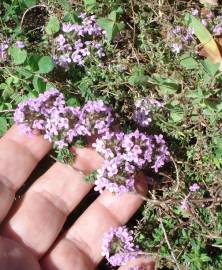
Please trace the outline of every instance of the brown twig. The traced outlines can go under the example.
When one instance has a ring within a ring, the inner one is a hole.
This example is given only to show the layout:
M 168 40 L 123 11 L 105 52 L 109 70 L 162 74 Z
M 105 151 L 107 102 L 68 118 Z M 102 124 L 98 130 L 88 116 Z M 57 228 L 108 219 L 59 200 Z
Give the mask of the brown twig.
M 178 270 L 181 270 L 180 266 L 177 260 L 173 250 L 169 242 L 167 234 L 165 228 L 163 224 L 162 218 L 160 218 L 162 217 L 158 218 L 158 220 L 160 223 L 161 228 L 163 232 L 165 240 L 169 249 L 174 262 Z M 161 210 L 159 210 L 160 215 L 161 217 Z
M 180 183 L 179 178 L 179 173 L 177 165 L 173 157 L 172 156 L 171 154 L 170 157 L 170 158 L 174 165 L 176 172 L 176 188 L 175 186 L 174 192 L 177 192 L 179 188 Z
M 16 111 L 12 109 L 10 110 L 0 110 L 0 113 L 11 113 Z
M 22 28 L 23 22 L 26 15 L 29 11 L 37 7 L 43 7 L 47 9 L 49 8 L 45 5 L 41 4 L 37 5 L 32 6 L 25 11 L 22 17 L 20 25 L 20 28 Z

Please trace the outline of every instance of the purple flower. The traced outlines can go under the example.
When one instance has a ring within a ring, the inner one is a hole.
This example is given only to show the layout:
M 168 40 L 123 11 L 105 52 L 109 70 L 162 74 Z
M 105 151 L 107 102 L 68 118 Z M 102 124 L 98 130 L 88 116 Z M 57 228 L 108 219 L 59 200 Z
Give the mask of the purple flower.
M 73 24 L 69 23 L 63 23 L 62 26 L 62 30 L 64 33 L 68 33 L 74 30 L 75 26 L 74 28 Z
M 195 16 L 199 16 L 199 10 L 197 9 L 193 9 L 192 11 L 192 15 Z
M 88 132 L 92 135 L 101 134 L 105 134 L 109 129 L 114 120 L 113 116 L 112 115 L 112 109 L 108 106 L 103 103 L 103 101 L 99 100 L 97 101 L 89 101 L 83 106 L 82 111 L 82 124 L 87 128 Z
M 53 58 L 56 64 L 66 69 L 68 69 L 71 63 L 74 63 L 79 66 L 84 66 L 85 58 L 92 53 L 100 58 L 105 56 L 104 50 L 102 46 L 97 40 L 104 36 L 103 31 L 98 25 L 95 20 L 95 16 L 87 16 L 84 12 L 79 16 L 82 20 L 80 24 L 62 23 L 62 34 L 59 34 L 55 39 L 53 44 L 55 48 L 52 49 Z M 66 59 L 70 59 L 73 61 L 66 61 Z
M 200 186 L 196 183 L 195 183 L 193 184 L 189 187 L 189 190 L 192 192 L 194 192 L 200 189 Z
M 16 42 L 16 46 L 19 48 L 24 48 L 25 46 L 24 42 L 20 40 L 17 40 Z
M 142 169 L 149 167 L 153 168 L 157 172 L 168 160 L 169 153 L 162 135 L 149 136 L 136 130 L 136 131 L 128 134 L 120 133 L 107 133 L 102 137 L 97 139 L 96 142 L 91 146 L 94 148 L 103 156 L 105 160 L 101 169 L 99 169 L 95 183 L 95 190 L 102 192 L 105 188 L 111 192 L 120 193 L 134 191 L 135 175 Z
M 222 33 L 222 23 L 220 23 L 213 28 L 213 33 L 218 36 L 220 36 Z
M 152 116 L 153 112 L 160 108 L 163 108 L 164 104 L 163 103 L 151 98 L 141 98 L 143 99 L 138 99 L 135 103 L 135 109 L 133 117 L 134 121 L 142 127 L 147 127 L 152 122 L 152 118 L 149 116 Z
M 181 208 L 181 209 L 186 210 L 190 209 L 189 208 L 188 199 L 186 196 L 181 202 L 181 206 L 180 204 Z
M 133 259 L 135 259 L 138 254 L 139 250 L 137 246 L 134 245 L 133 240 L 133 235 L 132 231 L 128 231 L 128 229 L 124 226 L 116 228 L 111 228 L 109 231 L 104 234 L 102 244 L 102 254 L 108 261 L 112 266 L 119 266 L 124 265 L 128 262 Z
M 181 51 L 183 47 L 182 44 L 177 43 L 173 43 L 171 46 L 172 52 L 175 52 L 177 54 L 181 52 L 179 51 Z
M 69 65 L 71 62 L 71 60 L 68 54 L 64 54 L 64 55 L 59 56 L 57 60 L 57 63 L 62 67 L 66 69 L 68 69 Z
M 57 36 L 55 40 L 57 44 L 58 42 L 59 46 L 63 46 L 66 41 L 64 37 L 64 35 L 60 34 L 61 35 Z
M 182 28 L 180 26 L 176 26 L 175 28 L 170 31 L 174 34 L 177 34 L 182 32 Z
M 208 21 L 205 19 L 201 19 L 202 24 L 205 26 L 209 25 L 208 24 Z

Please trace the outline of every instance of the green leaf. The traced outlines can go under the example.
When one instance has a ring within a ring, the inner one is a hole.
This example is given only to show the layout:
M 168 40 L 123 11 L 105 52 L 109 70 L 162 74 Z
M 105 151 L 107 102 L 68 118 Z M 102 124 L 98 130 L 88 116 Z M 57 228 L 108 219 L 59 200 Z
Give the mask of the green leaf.
M 37 3 L 37 1 L 35 0 L 20 0 L 21 4 L 22 4 L 27 8 L 29 8 L 36 5 Z
M 46 86 L 46 90 L 51 89 L 49 88 L 54 88 L 55 87 L 52 83 L 48 82 L 47 82 Z
M 96 0 L 84 0 L 84 4 L 87 10 L 87 11 L 91 11 L 93 9 L 97 6 Z
M 107 38 L 109 42 L 112 41 L 113 37 L 113 30 L 115 22 L 108 18 L 101 18 L 97 20 L 98 25 L 103 28 L 106 32 L 107 36 Z
M 28 79 L 32 77 L 33 75 L 34 74 L 27 69 L 22 67 L 17 67 L 16 70 L 18 73 L 18 74 L 22 76 L 26 79 Z
M 26 50 L 16 47 L 13 47 L 9 48 L 9 53 L 12 58 L 12 60 L 15 65 L 19 65 L 24 63 L 27 57 L 27 53 Z
M 180 60 L 180 65 L 185 68 L 188 69 L 194 69 L 198 67 L 198 63 L 190 54 L 186 53 L 186 54 L 181 55 Z
M 125 26 L 124 23 L 117 23 L 118 15 L 122 13 L 122 9 L 115 9 L 117 10 L 113 10 L 108 16 L 108 17 L 103 18 L 99 18 L 97 21 L 97 22 L 100 26 L 101 27 L 106 31 L 108 41 L 111 42 L 120 31 L 124 29 Z
M 4 117 L 0 117 L 0 136 L 3 136 L 4 134 L 7 130 L 7 122 L 5 118 Z
M 54 67 L 54 63 L 51 57 L 49 56 L 42 56 L 38 62 L 38 66 L 39 68 L 38 72 L 41 73 L 47 74 L 48 73 L 52 71 Z
M 183 117 L 183 113 L 178 111 L 179 112 L 175 111 L 171 111 L 170 114 L 171 119 L 175 122 L 179 122 L 182 121 Z
M 0 85 L 0 89 L 1 89 L 3 90 L 2 95 L 3 99 L 5 100 L 9 98 L 14 92 L 13 88 L 9 85 L 5 83 L 1 83 Z
M 81 105 L 79 100 L 77 98 L 73 97 L 69 98 L 67 101 L 67 105 L 70 106 L 77 107 L 75 106 L 80 106 Z
M 146 85 L 148 82 L 149 77 L 145 75 L 145 71 L 144 68 L 140 67 L 136 67 L 138 66 L 134 67 L 132 74 L 129 78 L 128 80 L 129 84 L 134 85 L 132 86 L 138 85 L 136 86 L 142 85 Z
M 60 29 L 60 25 L 59 21 L 57 17 L 53 15 L 54 16 L 51 16 L 45 29 L 47 34 L 49 35 L 53 35 L 59 31 Z
M 154 83 L 156 83 L 157 84 L 161 93 L 165 95 L 175 94 L 180 88 L 180 87 L 177 81 L 176 80 L 163 77 L 162 78 L 159 74 L 155 74 L 153 75 Z
M 62 8 L 66 11 L 71 11 L 72 10 L 72 6 L 70 2 L 69 4 L 69 1 L 65 0 L 57 0 L 58 4 L 61 5 Z
M 77 16 L 79 15 L 75 12 L 70 13 L 72 12 L 65 12 L 63 17 L 63 21 L 66 22 L 80 23 L 81 21 L 81 19 Z
M 86 176 L 85 176 L 84 180 L 89 183 L 95 183 L 97 175 L 98 174 L 96 170 L 94 171 L 90 174 Z
M 212 77 L 215 76 L 219 68 L 219 64 L 217 64 L 211 63 L 213 62 L 209 59 L 206 59 L 201 62 L 203 66 L 205 71 Z
M 36 90 L 39 92 L 41 92 L 45 91 L 46 87 L 46 83 L 40 78 L 36 76 L 34 77 L 32 82 L 35 89 Z

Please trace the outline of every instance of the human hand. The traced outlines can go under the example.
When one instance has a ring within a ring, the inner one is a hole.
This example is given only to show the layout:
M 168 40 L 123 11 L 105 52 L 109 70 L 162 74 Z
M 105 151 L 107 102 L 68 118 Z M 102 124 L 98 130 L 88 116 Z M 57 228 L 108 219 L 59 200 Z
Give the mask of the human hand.
M 14 126 L 0 139 L 0 222 L 2 222 L 0 242 L 0 270 L 12 270 L 16 269 L 29 270 L 45 269 L 56 270 L 94 270 L 102 258 L 101 251 L 101 241 L 103 234 L 111 227 L 115 227 L 125 224 L 140 206 L 142 202 L 138 196 L 127 194 L 116 196 L 108 192 L 101 194 L 86 210 L 70 228 L 67 232 L 60 234 L 62 228 L 68 216 L 91 189 L 92 185 L 84 182 L 83 176 L 78 170 L 88 173 L 98 168 L 102 162 L 102 158 L 92 149 L 82 149 L 76 150 L 77 154 L 75 165 L 76 170 L 67 165 L 57 162 L 32 185 L 21 200 L 14 201 L 15 192 L 22 186 L 37 164 L 47 153 L 51 149 L 51 144 L 39 135 L 35 135 L 31 138 L 19 132 L 18 127 Z M 148 258 L 140 258 L 131 263 L 131 267 L 144 262 L 150 270 L 154 268 L 154 262 Z M 128 269 L 124 265 L 121 270 Z

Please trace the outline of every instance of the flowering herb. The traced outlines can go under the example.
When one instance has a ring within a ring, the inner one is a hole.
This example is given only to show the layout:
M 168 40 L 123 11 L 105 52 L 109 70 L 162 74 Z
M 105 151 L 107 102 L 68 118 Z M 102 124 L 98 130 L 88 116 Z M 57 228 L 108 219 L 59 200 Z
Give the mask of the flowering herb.
M 186 196 L 181 202 L 180 206 L 182 210 L 188 210 L 189 209 L 188 198 L 190 196 Z
M 16 43 L 15 43 L 18 48 L 24 48 L 25 46 L 24 42 L 20 40 L 17 40 Z
M 134 190 L 134 185 L 136 174 L 141 170 L 148 166 L 152 168 L 158 173 L 159 168 L 163 166 L 168 159 L 169 152 L 162 135 L 155 135 L 153 136 L 147 135 L 136 130 L 136 131 L 129 134 L 119 133 L 106 133 L 102 138 L 98 138 L 92 146 L 103 156 L 105 160 L 102 167 L 98 171 L 97 178 L 95 182 L 95 190 L 102 192 L 105 188 L 111 192 L 118 193 L 130 192 Z
M 160 108 L 163 108 L 164 104 L 154 99 L 148 98 L 141 98 L 143 99 L 138 99 L 135 103 L 135 109 L 133 118 L 136 123 L 137 123 L 142 127 L 148 127 L 152 120 L 152 116 L 155 111 Z
M 88 136 L 100 134 L 108 130 L 113 120 L 111 113 L 111 109 L 100 101 L 90 101 L 86 103 L 83 109 L 65 106 L 65 100 L 63 94 L 56 89 L 51 88 L 43 94 L 40 94 L 38 98 L 33 99 L 29 99 L 18 105 L 14 115 L 14 121 L 24 133 L 32 134 L 34 129 L 40 131 L 44 136 L 44 138 L 55 144 L 60 149 L 67 146 L 82 136 Z
M 200 186 L 196 183 L 192 184 L 189 188 L 190 192 L 194 192 L 200 189 Z
M 163 166 L 168 159 L 169 154 L 168 149 L 162 135 L 147 135 L 138 131 L 127 134 L 121 132 L 115 133 L 110 130 L 114 121 L 112 114 L 112 109 L 100 100 L 96 101 L 88 101 L 82 108 L 78 107 L 69 107 L 65 105 L 65 100 L 63 94 L 56 89 L 52 88 L 34 99 L 29 99 L 19 104 L 14 114 L 14 121 L 24 133 L 32 134 L 33 130 L 37 130 L 49 141 L 54 143 L 55 148 L 62 149 L 68 149 L 66 148 L 80 139 L 92 136 L 97 136 L 96 142 L 92 144 L 96 151 L 104 157 L 104 161 L 102 167 L 96 171 L 92 179 L 95 179 L 95 190 L 101 192 L 105 189 L 115 193 L 121 193 L 134 191 L 134 186 L 135 178 L 139 171 L 144 169 L 150 166 L 156 173 Z M 155 105 L 161 107 L 162 104 L 154 100 L 149 100 L 149 104 Z M 63 156 L 63 152 L 61 152 L 59 156 Z
M 90 55 L 94 51 L 96 55 L 100 58 L 104 56 L 104 50 L 101 44 L 97 40 L 104 36 L 104 32 L 100 26 L 96 22 L 94 15 L 88 17 L 86 13 L 81 13 L 79 17 L 82 19 L 81 24 L 63 23 L 62 26 L 62 30 L 57 37 L 53 40 L 53 58 L 58 65 L 66 69 L 68 69 L 71 64 L 76 64 L 79 66 L 83 66 L 85 62 L 86 57 Z
M 126 228 L 126 226 L 122 226 L 122 227 L 115 228 L 111 228 L 108 232 L 105 233 L 103 237 L 102 250 L 102 254 L 108 261 L 112 266 L 117 266 L 124 265 L 128 262 L 136 257 L 139 251 L 138 247 L 134 245 L 133 240 L 133 233 Z
M 168 35 L 168 39 L 171 41 L 170 45 L 172 52 L 176 53 L 177 54 L 184 50 L 189 46 L 193 47 L 197 45 L 197 41 L 194 35 L 194 31 L 190 28 L 185 26 L 176 26 L 175 28 L 171 29 Z M 222 17 L 220 14 L 218 15 L 213 11 L 209 9 L 205 8 L 201 9 L 193 9 L 191 13 L 193 16 L 198 17 L 203 25 L 212 33 L 216 36 L 218 36 L 222 35 Z

